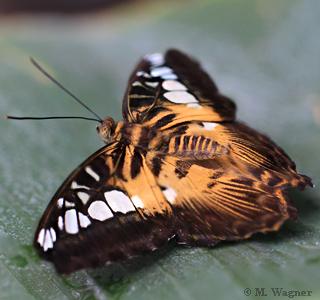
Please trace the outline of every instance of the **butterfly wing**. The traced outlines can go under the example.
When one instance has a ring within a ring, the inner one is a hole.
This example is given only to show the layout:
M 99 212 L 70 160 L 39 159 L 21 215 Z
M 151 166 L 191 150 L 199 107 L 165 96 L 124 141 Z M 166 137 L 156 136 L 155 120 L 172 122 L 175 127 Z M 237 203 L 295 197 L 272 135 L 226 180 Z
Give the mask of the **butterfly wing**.
M 198 63 L 192 60 L 186 55 L 177 50 L 172 49 L 167 52 L 165 56 L 157 53 L 145 56 L 136 68 L 131 76 L 123 103 L 123 116 L 125 121 L 144 124 L 162 130 L 184 122 L 189 122 L 194 120 L 211 121 L 217 122 L 234 120 L 236 107 L 234 103 L 229 99 L 221 95 L 216 86 L 210 78 L 200 67 Z
M 118 262 L 136 256 L 145 254 L 164 245 L 175 233 L 172 211 L 145 162 L 145 158 L 131 146 L 126 146 L 117 141 L 101 149 L 90 157 L 69 176 L 51 200 L 38 226 L 35 237 L 34 244 L 40 255 L 54 264 L 56 269 L 60 273 L 69 273 L 82 268 L 102 266 L 107 262 Z
M 281 148 L 275 145 L 271 140 L 240 123 L 224 123 L 200 122 L 181 125 L 165 132 L 168 136 L 167 143 L 155 151 L 149 151 L 146 156 L 148 165 L 156 176 L 157 183 L 161 186 L 164 194 L 171 205 L 177 221 L 177 241 L 192 246 L 211 246 L 221 240 L 235 240 L 247 238 L 253 233 L 277 230 L 286 219 L 298 220 L 297 212 L 289 197 L 288 192 L 282 189 L 294 186 L 303 191 L 306 185 L 313 186 L 309 177 L 296 173 L 294 164 Z

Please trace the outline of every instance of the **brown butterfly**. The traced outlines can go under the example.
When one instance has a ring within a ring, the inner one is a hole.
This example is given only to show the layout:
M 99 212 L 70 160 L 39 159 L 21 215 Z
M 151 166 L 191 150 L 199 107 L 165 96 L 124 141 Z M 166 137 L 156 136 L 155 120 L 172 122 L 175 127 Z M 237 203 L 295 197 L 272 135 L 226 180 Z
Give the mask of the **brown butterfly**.
M 84 268 L 95 268 L 110 262 L 119 262 L 137 256 L 143 255 L 165 245 L 172 238 L 185 245 L 210 247 L 222 240 L 240 240 L 250 237 L 254 232 L 277 231 L 286 219 L 298 220 L 297 212 L 285 189 L 293 186 L 300 190 L 313 185 L 309 177 L 297 174 L 294 163 L 285 152 L 267 137 L 235 121 L 235 104 L 220 93 L 213 82 L 197 63 L 178 50 L 170 50 L 165 54 L 152 54 L 144 57 L 132 74 L 123 102 L 123 122 L 116 123 L 112 118 L 105 118 L 97 132 L 107 145 L 90 156 L 68 177 L 53 197 L 40 222 L 35 235 L 34 244 L 40 256 L 52 262 L 59 273 L 69 273 Z

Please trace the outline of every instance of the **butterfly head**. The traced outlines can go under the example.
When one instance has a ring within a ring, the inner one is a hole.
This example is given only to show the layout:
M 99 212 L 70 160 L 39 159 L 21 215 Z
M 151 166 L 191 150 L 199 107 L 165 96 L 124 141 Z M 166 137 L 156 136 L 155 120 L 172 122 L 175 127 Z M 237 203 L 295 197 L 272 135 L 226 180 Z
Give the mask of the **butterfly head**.
M 114 135 L 116 124 L 112 118 L 108 117 L 103 120 L 100 127 L 98 125 L 96 128 L 99 135 L 105 143 L 108 143 L 112 141 Z

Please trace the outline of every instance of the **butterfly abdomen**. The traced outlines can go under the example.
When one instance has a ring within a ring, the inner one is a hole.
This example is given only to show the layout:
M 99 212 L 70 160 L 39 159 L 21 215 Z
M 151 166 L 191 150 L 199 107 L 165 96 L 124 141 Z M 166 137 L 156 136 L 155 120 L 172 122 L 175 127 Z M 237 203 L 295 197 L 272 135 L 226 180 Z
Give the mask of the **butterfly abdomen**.
M 211 139 L 201 135 L 198 136 L 194 135 L 178 135 L 180 136 L 175 136 L 168 140 L 168 141 L 161 150 L 168 154 L 182 156 L 188 156 L 188 158 L 205 159 L 213 158 L 216 156 L 227 154 L 229 151 L 227 147 L 221 145 L 215 141 Z

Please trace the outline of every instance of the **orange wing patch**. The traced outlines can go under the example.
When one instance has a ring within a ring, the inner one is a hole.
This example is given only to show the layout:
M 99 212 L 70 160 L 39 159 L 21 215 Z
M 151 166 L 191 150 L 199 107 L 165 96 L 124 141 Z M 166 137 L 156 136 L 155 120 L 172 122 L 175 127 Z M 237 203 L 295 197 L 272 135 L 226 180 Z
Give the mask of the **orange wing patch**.
M 143 156 L 136 152 L 133 146 L 129 145 L 125 150 L 125 154 L 123 166 L 119 168 L 117 172 L 121 172 L 121 176 L 114 176 L 115 186 L 124 191 L 130 198 L 136 208 L 140 213 L 142 218 L 148 218 L 151 216 L 155 217 L 161 215 L 168 219 L 169 222 L 171 222 L 172 211 L 156 182 L 154 176 L 146 164 L 145 158 Z

